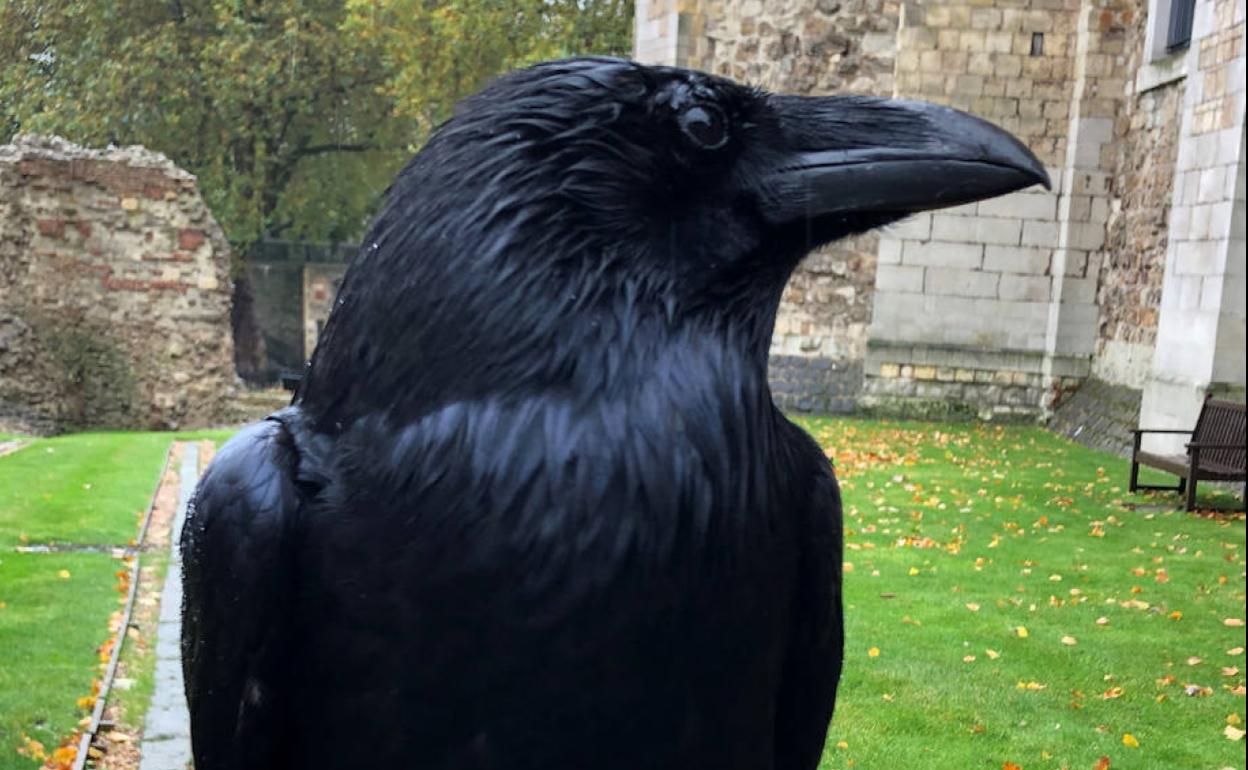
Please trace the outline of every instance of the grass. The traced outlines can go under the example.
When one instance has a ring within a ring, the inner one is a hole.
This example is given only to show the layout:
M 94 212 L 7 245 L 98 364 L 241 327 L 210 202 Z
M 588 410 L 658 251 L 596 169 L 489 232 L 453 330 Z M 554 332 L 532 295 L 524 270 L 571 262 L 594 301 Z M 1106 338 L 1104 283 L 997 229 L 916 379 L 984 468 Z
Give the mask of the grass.
M 0 556 L 0 625 L 0 769 L 27 770 L 38 764 L 15 753 L 25 736 L 40 742 L 50 751 L 73 729 L 84 711 L 74 706 L 77 699 L 91 694 L 91 683 L 96 674 L 97 648 L 106 638 L 109 615 L 118 607 L 114 573 L 124 565 L 106 554 L 19 554 L 6 550 Z
M 1245 617 L 1244 521 L 1184 515 L 1176 497 L 1126 494 L 1127 463 L 1032 428 L 811 419 L 802 422 L 832 454 L 842 481 L 846 513 L 846 662 L 837 711 L 821 765 L 826 770 L 913 768 L 998 770 L 1011 762 L 1027 770 L 1090 769 L 1105 755 L 1113 768 L 1244 768 L 1243 743 L 1226 739 L 1227 716 L 1244 717 L 1243 673 L 1244 628 L 1224 625 L 1224 619 Z M 13 752 L 23 732 L 53 747 L 81 716 L 73 702 L 88 692 L 109 615 L 117 606 L 114 573 L 122 564 L 105 554 L 15 554 L 10 547 L 19 542 L 125 543 L 133 537 L 171 436 L 167 434 L 87 434 L 37 441 L 0 461 L 0 664 L 0 770 L 30 770 L 34 764 Z M 140 720 L 152 690 L 150 658 L 128 666 L 135 683 L 121 698 L 128 714 Z M 1201 493 L 1204 503 L 1234 508 L 1238 499 L 1213 489 Z M 228 430 L 177 436 L 223 442 Z M 143 566 L 163 572 L 164 556 L 149 554 Z
M 15 753 L 25 734 L 52 751 L 87 711 L 76 706 L 77 699 L 89 695 L 98 671 L 97 649 L 108 637 L 109 616 L 119 607 L 116 572 L 127 566 L 108 553 L 16 553 L 14 545 L 126 545 L 134 539 L 172 439 L 224 441 L 232 431 L 222 430 L 177 434 L 145 433 L 98 433 L 36 439 L 20 451 L 0 458 L 0 770 L 27 770 L 39 764 Z M 128 713 L 140 722 L 152 694 L 154 653 L 139 661 L 129 647 L 123 649 L 135 682 L 130 692 L 113 691 Z M 166 554 L 147 554 L 142 563 L 164 574 Z
M 821 768 L 869 770 L 903 767 L 998 770 L 1010 762 L 1027 770 L 1092 767 L 1106 755 L 1114 768 L 1244 768 L 1244 745 L 1223 734 L 1229 715 L 1244 715 L 1244 628 L 1224 625 L 1224 620 L 1245 617 L 1244 522 L 1194 517 L 1174 509 L 1178 498 L 1127 495 L 1127 462 L 1085 449 L 1038 429 L 966 425 L 924 425 L 812 419 L 803 423 L 834 456 L 842 482 L 846 516 L 845 591 L 847 630 L 845 673 Z M 1202 492 L 1203 501 L 1232 508 L 1239 501 L 1223 491 Z M 1164 507 L 1128 510 L 1123 503 Z M 1184 695 L 1184 685 L 1195 685 L 1196 696 Z

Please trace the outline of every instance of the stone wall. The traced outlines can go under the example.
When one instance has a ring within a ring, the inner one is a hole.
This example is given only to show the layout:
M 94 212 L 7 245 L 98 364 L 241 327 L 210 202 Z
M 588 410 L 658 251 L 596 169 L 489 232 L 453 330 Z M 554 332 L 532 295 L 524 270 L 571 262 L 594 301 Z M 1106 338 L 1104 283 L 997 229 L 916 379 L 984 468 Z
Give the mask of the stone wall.
M 17 137 L 13 144 L 0 146 L 0 430 L 51 432 L 89 428 L 174 428 L 213 424 L 225 412 L 235 384 L 229 316 L 229 247 L 198 193 L 194 178 L 157 154 L 135 147 L 92 152 L 56 138 Z
M 1124 109 L 1116 122 L 1114 133 L 1117 151 L 1104 262 L 1101 267 L 1097 298 L 1099 317 L 1093 375 L 1105 381 L 1141 390 L 1150 370 L 1156 334 L 1167 243 L 1167 230 L 1178 142 L 1184 82 L 1173 61 L 1166 61 L 1163 70 L 1152 62 L 1147 43 L 1151 26 L 1147 2 L 1138 2 L 1128 30 L 1126 74 L 1136 74 L 1128 82 Z
M 1141 407 L 1141 422 L 1151 428 L 1190 428 L 1200 410 L 1205 393 L 1212 389 L 1242 390 L 1245 382 L 1245 158 L 1245 0 L 1197 0 L 1190 47 L 1183 60 L 1186 74 L 1156 345 Z M 1150 448 L 1162 451 L 1181 450 L 1181 442 L 1156 436 Z
M 936 404 L 950 400 L 983 417 L 1033 417 L 1086 374 L 1092 349 L 1096 272 L 1108 208 L 1101 196 L 1108 185 L 1100 145 L 1109 139 L 1108 125 L 1092 124 L 1077 109 L 1092 79 L 1109 94 L 1115 85 L 1107 82 L 1114 50 L 1100 19 L 1088 20 L 1077 0 L 984 0 L 980 2 L 909 2 L 901 13 L 896 73 L 897 95 L 945 104 L 982 116 L 1014 133 L 1046 163 L 1054 190 L 1035 188 L 999 198 L 918 216 L 887 230 L 880 243 L 876 295 L 867 359 L 864 405 L 925 414 Z M 1110 100 L 1092 100 L 1097 118 L 1113 114 Z
M 1157 409 L 1170 408 L 1160 420 L 1189 425 L 1205 391 L 1223 386 L 1242 389 L 1244 374 L 1244 35 L 1244 0 L 1198 0 L 1192 45 L 1187 53 L 1165 54 L 1169 0 L 907 0 L 903 3 L 800 0 L 637 0 L 637 53 L 642 60 L 696 67 L 789 93 L 861 92 L 917 98 L 953 106 L 987 118 L 1019 136 L 1046 163 L 1054 190 L 1033 189 L 976 204 L 925 214 L 811 257 L 787 290 L 773 337 L 773 378 L 785 404 L 821 406 L 831 392 L 874 410 L 929 415 L 942 412 L 1028 419 L 1051 414 L 1092 373 L 1109 385 L 1153 389 L 1144 399 L 1145 423 Z M 860 391 L 840 387 L 860 366 L 864 380 Z M 831 368 L 795 367 L 802 359 L 832 361 Z
M 310 360 L 316 344 L 334 306 L 336 297 L 347 268 L 347 263 L 308 263 L 303 266 L 303 279 L 302 292 L 303 304 L 302 315 L 304 335 L 303 360 Z
M 1137 427 L 1140 409 L 1141 391 L 1127 386 L 1108 383 L 1094 376 L 1083 382 L 1076 393 L 1058 406 L 1048 424 L 1048 428 L 1090 447 L 1129 457 L 1133 444 L 1133 430 Z

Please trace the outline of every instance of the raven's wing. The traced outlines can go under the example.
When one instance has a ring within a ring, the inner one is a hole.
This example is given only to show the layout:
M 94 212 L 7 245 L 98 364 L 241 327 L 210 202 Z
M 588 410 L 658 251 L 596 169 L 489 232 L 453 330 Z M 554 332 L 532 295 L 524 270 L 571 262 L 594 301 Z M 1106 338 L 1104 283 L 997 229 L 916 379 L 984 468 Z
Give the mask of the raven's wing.
M 791 614 L 792 622 L 777 706 L 775 770 L 811 770 L 818 766 L 834 706 L 843 655 L 841 500 L 834 472 L 816 443 L 803 431 L 780 417 L 787 435 L 787 451 L 799 478 L 809 486 L 806 508 L 793 512 L 801 517 L 798 585 Z
M 298 482 L 299 454 L 290 430 L 278 416 L 247 427 L 221 448 L 196 489 L 182 534 L 183 590 L 182 656 L 196 770 L 239 770 L 283 767 L 284 704 L 279 701 L 285 691 L 283 658 L 290 626 L 289 615 L 294 571 L 290 543 L 302 496 Z

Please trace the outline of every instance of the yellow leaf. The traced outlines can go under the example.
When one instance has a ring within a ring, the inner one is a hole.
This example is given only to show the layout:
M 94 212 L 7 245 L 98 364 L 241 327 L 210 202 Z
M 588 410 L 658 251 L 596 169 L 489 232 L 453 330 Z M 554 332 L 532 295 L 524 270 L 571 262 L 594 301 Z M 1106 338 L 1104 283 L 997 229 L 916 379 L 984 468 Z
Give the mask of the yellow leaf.
M 1224 734 L 1227 739 L 1233 741 L 1238 741 L 1244 738 L 1246 732 L 1231 725 L 1227 725 L 1224 729 Z
M 1064 645 L 1069 646 L 1073 646 L 1077 644 L 1077 640 L 1071 636 L 1063 636 L 1060 641 Z
M 1230 725 L 1237 726 L 1241 724 L 1242 720 L 1238 713 L 1233 713 L 1228 715 L 1226 719 L 1226 723 Z
M 1125 733 L 1122 738 L 1123 745 L 1132 748 L 1139 748 L 1140 744 L 1136 737 L 1129 733 Z
M 1020 626 L 1015 628 L 1015 633 L 1018 638 L 1029 638 L 1029 632 L 1025 626 Z
M 914 576 L 920 574 L 920 570 L 918 568 L 912 567 L 911 566 L 908 573 L 910 576 Z
M 880 655 L 880 651 L 878 647 L 871 647 L 868 651 L 868 656 L 871 658 L 878 658 Z
M 999 659 L 1000 655 L 997 651 L 990 649 L 986 649 L 986 654 L 990 659 L 994 660 Z
M 846 741 L 838 741 L 836 745 L 838 749 L 844 750 L 848 749 L 849 745 Z
M 971 602 L 965 604 L 966 609 L 972 612 L 978 612 L 981 608 L 978 603 Z
M 62 569 L 57 573 L 59 578 L 64 579 L 68 579 L 71 577 L 71 573 L 67 569 Z

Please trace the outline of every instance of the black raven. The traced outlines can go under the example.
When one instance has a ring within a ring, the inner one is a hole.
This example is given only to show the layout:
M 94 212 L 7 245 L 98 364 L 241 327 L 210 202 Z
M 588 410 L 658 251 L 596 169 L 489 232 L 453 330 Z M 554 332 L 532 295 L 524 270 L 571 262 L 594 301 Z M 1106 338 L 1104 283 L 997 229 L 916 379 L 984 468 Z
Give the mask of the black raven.
M 185 565 L 183 651 L 196 769 L 303 768 L 807 770 L 819 763 L 842 660 L 840 501 L 834 473 L 817 445 L 774 407 L 766 377 L 769 340 L 785 280 L 810 248 L 926 209 L 969 202 L 1048 181 L 1042 166 L 1019 142 L 986 122 L 941 106 L 866 98 L 774 96 L 702 73 L 589 57 L 541 64 L 503 77 L 464 102 L 399 175 L 345 282 L 293 405 L 242 431 L 221 450 L 198 487 L 182 544 Z

